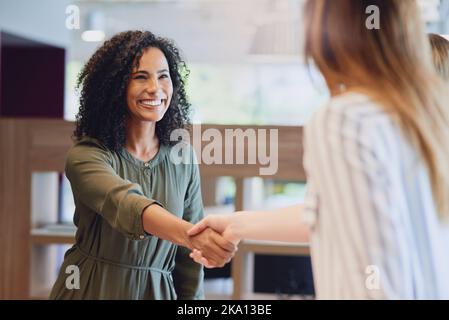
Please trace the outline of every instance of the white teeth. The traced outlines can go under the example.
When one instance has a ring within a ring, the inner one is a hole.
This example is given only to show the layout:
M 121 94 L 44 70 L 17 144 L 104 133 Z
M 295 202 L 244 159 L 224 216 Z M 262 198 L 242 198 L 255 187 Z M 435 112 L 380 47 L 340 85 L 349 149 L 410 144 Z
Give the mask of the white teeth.
M 161 105 L 162 101 L 163 100 L 139 100 L 140 104 L 147 106 L 157 106 Z

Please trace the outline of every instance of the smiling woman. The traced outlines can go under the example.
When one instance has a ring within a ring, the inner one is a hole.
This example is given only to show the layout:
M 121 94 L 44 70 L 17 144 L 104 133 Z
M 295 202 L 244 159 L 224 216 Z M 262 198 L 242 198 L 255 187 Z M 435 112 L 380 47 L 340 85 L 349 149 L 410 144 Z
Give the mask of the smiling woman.
M 80 108 L 75 132 L 76 142 L 67 155 L 66 174 L 71 184 L 76 207 L 73 221 L 77 227 L 76 244 L 67 251 L 59 276 L 49 298 L 63 299 L 203 299 L 203 269 L 188 258 L 189 250 L 196 248 L 203 250 L 220 266 L 231 260 L 235 250 L 235 246 L 210 229 L 198 236 L 188 237 L 187 230 L 203 217 L 199 172 L 192 150 L 189 155 L 193 160 L 187 164 L 176 164 L 170 161 L 170 134 L 172 130 L 187 127 L 189 106 L 184 88 L 184 80 L 187 70 L 176 47 L 172 43 L 149 32 L 129 31 L 117 35 L 105 43 L 90 59 L 80 74 L 78 83 L 81 88 Z M 73 268 L 79 271 L 76 287 L 68 285 L 73 276 L 64 272 Z

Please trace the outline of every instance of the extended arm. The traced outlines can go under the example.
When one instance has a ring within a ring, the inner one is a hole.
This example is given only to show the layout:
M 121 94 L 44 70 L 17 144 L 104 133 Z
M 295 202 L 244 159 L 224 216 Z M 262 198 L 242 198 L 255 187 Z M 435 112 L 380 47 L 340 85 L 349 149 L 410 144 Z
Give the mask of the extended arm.
M 209 227 L 223 234 L 226 238 L 236 242 L 242 239 L 263 240 L 290 242 L 309 242 L 309 226 L 303 222 L 303 205 L 295 205 L 285 208 L 262 212 L 256 212 L 246 211 L 238 212 L 232 215 L 210 215 L 193 227 L 189 232 L 191 236 Z

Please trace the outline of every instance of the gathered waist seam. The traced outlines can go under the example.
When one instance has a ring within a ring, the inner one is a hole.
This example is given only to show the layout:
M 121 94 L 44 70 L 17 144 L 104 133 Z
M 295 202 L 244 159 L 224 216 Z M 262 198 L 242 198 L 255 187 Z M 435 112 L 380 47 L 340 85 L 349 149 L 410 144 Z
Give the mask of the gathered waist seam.
M 170 276 L 171 275 L 171 271 L 166 270 L 158 268 L 152 267 L 138 266 L 120 263 L 109 260 L 95 256 L 92 255 L 86 252 L 78 246 L 76 246 L 76 249 L 84 256 L 89 259 L 91 259 L 95 261 L 119 267 L 124 268 L 137 270 L 150 271 L 156 272 Z

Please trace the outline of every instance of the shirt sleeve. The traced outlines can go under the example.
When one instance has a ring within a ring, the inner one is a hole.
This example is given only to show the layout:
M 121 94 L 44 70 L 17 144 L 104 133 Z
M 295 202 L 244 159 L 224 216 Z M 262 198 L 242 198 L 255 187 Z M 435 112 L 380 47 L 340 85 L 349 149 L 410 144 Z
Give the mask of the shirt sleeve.
M 204 275 L 203 266 L 193 261 L 189 256 L 190 250 L 184 247 L 178 247 L 175 262 L 175 268 L 173 272 L 173 278 L 178 299 L 183 300 L 191 300 L 204 299 L 204 294 L 203 281 Z M 188 165 L 191 169 L 191 173 L 188 182 L 187 192 L 185 198 L 183 219 L 194 224 L 199 221 L 204 217 L 204 213 L 201 193 L 199 168 L 196 161 L 193 148 L 190 159 L 192 163 Z
M 340 259 L 347 259 L 346 265 L 349 276 L 347 290 L 357 297 L 368 299 L 407 299 L 413 290 L 410 286 L 407 269 L 403 267 L 411 260 L 407 255 L 409 251 L 403 216 L 405 212 L 400 204 L 405 195 L 399 177 L 394 148 L 389 148 L 398 137 L 392 128 L 384 122 L 368 122 L 362 117 L 347 116 L 345 112 L 329 111 L 322 129 L 324 147 L 316 154 L 322 155 L 314 158 L 322 165 L 320 185 L 325 193 L 330 196 L 326 199 L 334 217 L 325 216 L 334 222 L 335 236 L 342 251 L 347 253 Z
M 95 212 L 99 214 L 114 228 L 132 240 L 142 240 L 148 237 L 143 228 L 142 213 L 145 208 L 155 203 L 161 205 L 156 201 L 148 198 L 144 196 L 140 185 L 126 180 L 120 177 L 113 169 L 111 156 L 108 150 L 92 142 L 78 142 L 75 146 L 71 148 L 67 155 L 65 171 L 66 175 L 70 182 L 75 199 Z

